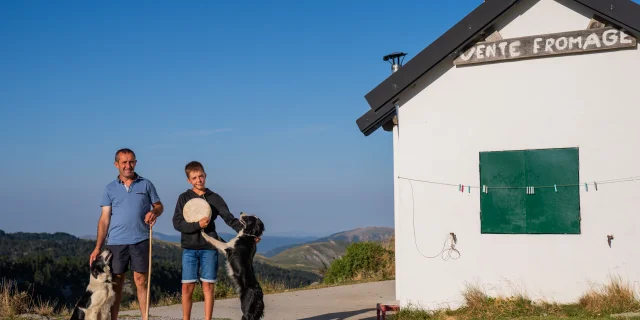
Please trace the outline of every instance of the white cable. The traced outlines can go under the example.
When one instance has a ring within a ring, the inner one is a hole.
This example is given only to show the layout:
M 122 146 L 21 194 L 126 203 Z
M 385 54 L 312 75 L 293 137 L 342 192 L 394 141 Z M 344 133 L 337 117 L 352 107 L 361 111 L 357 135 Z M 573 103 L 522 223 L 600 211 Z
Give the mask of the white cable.
M 414 243 L 417 250 L 423 257 L 431 259 L 436 257 L 441 256 L 444 261 L 446 261 L 449 259 L 457 259 L 461 256 L 459 251 L 455 247 L 455 240 L 451 234 L 448 234 L 445 238 L 442 249 L 439 253 L 434 256 L 427 256 L 423 254 L 418 247 L 415 226 L 415 207 L 414 194 L 412 185 L 411 180 L 409 180 L 410 188 L 411 186 L 412 205 L 413 223 Z M 453 258 L 451 254 L 453 252 L 457 253 L 457 257 Z M 451 241 L 448 249 L 447 247 L 447 241 Z M 445 256 L 445 252 L 447 255 Z

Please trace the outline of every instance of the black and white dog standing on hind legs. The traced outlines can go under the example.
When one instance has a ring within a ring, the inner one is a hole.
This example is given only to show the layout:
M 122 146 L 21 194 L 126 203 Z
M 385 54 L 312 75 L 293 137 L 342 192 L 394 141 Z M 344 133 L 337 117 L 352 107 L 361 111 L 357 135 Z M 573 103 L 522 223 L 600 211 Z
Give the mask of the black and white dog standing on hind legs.
M 90 266 L 90 278 L 89 283 L 84 293 L 76 305 L 71 316 L 70 320 L 110 320 L 111 316 L 110 309 L 115 300 L 115 293 L 113 289 L 112 276 L 110 265 L 112 257 L 112 252 L 107 249 L 102 252 Z
M 227 271 L 230 277 L 235 283 L 240 295 L 241 304 L 241 308 L 243 315 L 242 320 L 254 320 L 261 319 L 264 314 L 264 309 L 263 292 L 254 272 L 253 261 L 256 251 L 256 245 L 255 238 L 260 237 L 264 231 L 264 226 L 261 220 L 254 215 L 248 215 L 241 212 L 239 221 L 243 224 L 243 229 L 232 239 L 226 243 L 213 238 L 208 235 L 202 230 L 201 233 L 205 240 L 210 243 L 220 252 L 226 256 Z

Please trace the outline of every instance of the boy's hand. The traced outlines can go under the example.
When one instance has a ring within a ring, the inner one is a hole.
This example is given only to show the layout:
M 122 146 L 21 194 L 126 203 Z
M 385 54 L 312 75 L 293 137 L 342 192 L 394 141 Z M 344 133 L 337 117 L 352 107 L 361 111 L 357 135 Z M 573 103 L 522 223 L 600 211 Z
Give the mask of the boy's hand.
M 210 221 L 210 218 L 204 218 L 199 221 L 199 223 L 200 227 L 204 229 L 205 228 L 207 227 Z

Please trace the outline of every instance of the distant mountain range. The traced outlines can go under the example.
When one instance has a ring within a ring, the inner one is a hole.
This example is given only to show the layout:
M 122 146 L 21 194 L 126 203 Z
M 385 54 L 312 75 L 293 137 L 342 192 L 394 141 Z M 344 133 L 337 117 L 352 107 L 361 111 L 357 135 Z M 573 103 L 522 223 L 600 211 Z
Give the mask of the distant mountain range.
M 262 237 L 257 250 L 258 253 L 264 253 L 282 247 L 287 247 L 309 242 L 318 239 L 317 237 L 294 237 L 272 236 L 266 235 Z M 168 242 L 180 243 L 180 234 L 166 234 L 154 231 L 153 233 L 154 239 L 156 239 Z M 236 236 L 234 234 L 226 233 L 218 233 L 226 242 Z M 79 237 L 82 239 L 91 240 L 95 240 L 96 236 L 94 235 L 87 235 Z

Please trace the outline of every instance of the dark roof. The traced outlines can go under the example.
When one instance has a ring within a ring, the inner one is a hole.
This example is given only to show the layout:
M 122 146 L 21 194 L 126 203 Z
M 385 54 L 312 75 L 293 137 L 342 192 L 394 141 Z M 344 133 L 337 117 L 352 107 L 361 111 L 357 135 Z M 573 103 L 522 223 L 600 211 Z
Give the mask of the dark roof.
M 469 44 L 481 39 L 485 36 L 484 32 L 489 27 L 504 13 L 519 1 L 517 0 L 485 0 L 485 1 L 422 51 L 364 96 L 371 108 L 371 109 L 355 121 L 362 133 L 367 136 L 390 121 L 395 114 L 394 102 L 400 94 L 444 59 L 452 55 L 456 55 Z M 616 25 L 625 29 L 636 37 L 640 37 L 640 5 L 630 0 L 573 0 L 594 11 L 603 18 Z

